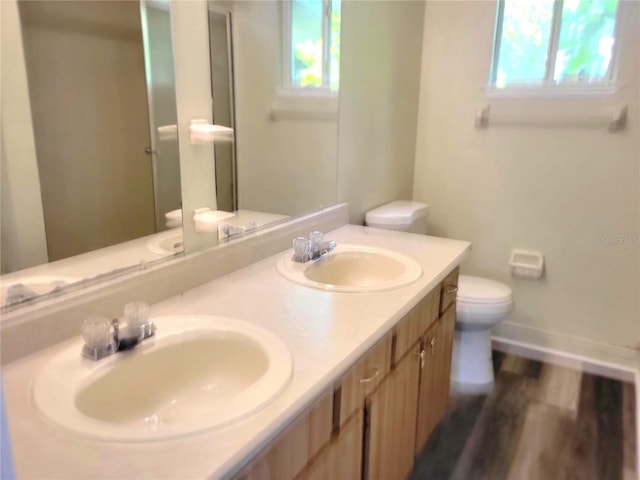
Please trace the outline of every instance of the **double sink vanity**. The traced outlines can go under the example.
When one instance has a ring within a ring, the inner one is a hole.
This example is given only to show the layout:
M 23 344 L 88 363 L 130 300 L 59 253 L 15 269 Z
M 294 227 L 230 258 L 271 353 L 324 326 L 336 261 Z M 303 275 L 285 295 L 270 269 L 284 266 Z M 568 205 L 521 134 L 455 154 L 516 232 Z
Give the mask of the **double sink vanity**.
M 151 304 L 151 318 L 157 327 L 156 334 L 132 349 L 96 361 L 81 357 L 83 342 L 78 336 L 25 354 L 3 365 L 4 393 L 17 478 L 404 478 L 447 406 L 458 266 L 471 247 L 468 242 L 381 230 L 345 224 L 325 233 L 337 246 L 317 260 L 303 263 L 292 262 L 292 251 L 273 241 L 263 257 L 202 284 Z M 268 233 L 260 241 L 266 246 Z

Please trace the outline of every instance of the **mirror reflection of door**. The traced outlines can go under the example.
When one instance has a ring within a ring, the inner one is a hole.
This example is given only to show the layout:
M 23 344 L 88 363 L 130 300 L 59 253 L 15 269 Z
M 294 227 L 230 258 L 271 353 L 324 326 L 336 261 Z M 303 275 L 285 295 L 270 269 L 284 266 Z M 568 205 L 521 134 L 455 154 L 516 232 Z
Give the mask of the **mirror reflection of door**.
M 152 150 L 140 7 L 138 2 L 85 1 L 72 2 L 55 0 L 46 2 L 19 1 L 37 159 L 40 178 L 49 262 L 151 234 L 164 226 L 156 220 Z
M 179 151 L 177 132 L 177 113 L 175 87 L 175 77 L 169 0 L 140 0 L 141 10 L 149 112 L 156 221 L 156 230 L 160 231 L 168 227 L 166 214 L 181 207 L 181 201 Z
M 232 52 L 231 29 L 231 13 L 220 13 L 209 10 L 209 28 L 212 94 L 213 102 L 213 124 L 234 128 L 233 58 Z M 214 148 L 216 183 L 217 209 L 225 211 L 237 211 L 236 179 L 235 170 L 235 141 L 231 142 L 215 142 Z

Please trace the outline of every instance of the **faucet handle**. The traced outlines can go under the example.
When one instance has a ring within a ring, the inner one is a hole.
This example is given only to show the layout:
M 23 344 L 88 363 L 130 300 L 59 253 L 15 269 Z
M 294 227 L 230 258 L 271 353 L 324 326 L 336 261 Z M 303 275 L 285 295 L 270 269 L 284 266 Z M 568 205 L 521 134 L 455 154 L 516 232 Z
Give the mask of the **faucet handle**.
M 294 257 L 294 261 L 302 262 L 306 262 L 310 256 L 310 249 L 311 241 L 301 236 L 294 238 L 293 243 Z
M 85 342 L 82 353 L 85 357 L 97 360 L 117 351 L 118 343 L 113 331 L 114 327 L 112 321 L 104 317 L 94 316 L 84 319 L 81 329 L 82 336 Z
M 85 319 L 82 324 L 81 333 L 86 345 L 90 347 L 103 347 L 108 345 L 113 341 L 112 324 L 111 320 L 104 317 L 94 316 Z
M 149 305 L 146 303 L 138 301 L 134 301 L 126 304 L 124 308 L 124 318 L 128 327 L 135 328 L 139 328 L 148 323 L 149 313 Z
M 125 305 L 124 312 L 124 317 L 126 328 L 122 335 L 120 349 L 123 347 L 122 343 L 125 338 L 125 349 L 135 346 L 138 342 L 154 335 L 156 328 L 154 324 L 149 319 L 149 304 L 138 301 L 134 301 Z
M 310 251 L 312 255 L 316 252 L 317 252 L 320 246 L 323 241 L 323 234 L 319 231 L 312 231 L 309 235 L 310 247 Z

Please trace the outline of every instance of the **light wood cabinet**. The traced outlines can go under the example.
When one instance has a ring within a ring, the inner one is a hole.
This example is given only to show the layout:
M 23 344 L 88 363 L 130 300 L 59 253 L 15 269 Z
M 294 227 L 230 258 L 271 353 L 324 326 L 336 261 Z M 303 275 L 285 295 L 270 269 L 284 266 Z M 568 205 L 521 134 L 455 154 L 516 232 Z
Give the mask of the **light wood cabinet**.
M 415 454 L 417 455 L 423 448 L 436 425 L 445 413 L 448 407 L 452 345 L 455 325 L 455 303 L 450 305 L 441 318 L 428 329 L 421 339 L 421 370 L 417 411 Z
M 414 460 L 414 449 L 420 367 L 419 346 L 417 345 L 400 360 L 387 378 L 373 394 L 368 398 L 366 407 L 365 444 L 365 478 L 385 480 L 390 479 L 403 479 L 412 471 Z
M 455 303 L 457 293 L 459 272 L 459 268 L 455 268 L 450 274 L 448 274 L 442 282 L 441 287 L 440 314 L 443 314 L 447 308 L 451 305 Z
M 416 343 L 424 332 L 438 319 L 441 296 L 441 286 L 439 285 L 426 296 L 406 315 L 399 321 L 396 327 L 394 363 L 404 356 Z
M 358 480 L 362 478 L 363 425 L 364 410 L 360 410 L 347 421 L 329 444 L 309 465 L 298 477 L 298 480 L 324 480 L 331 479 Z
M 282 433 L 253 461 L 233 478 L 244 480 L 259 480 L 270 479 L 287 480 L 292 479 L 305 468 L 310 458 L 316 455 L 330 440 L 332 429 L 333 401 L 333 390 L 329 389 L 306 411 L 301 415 Z
M 437 423 L 445 413 L 448 405 L 452 345 L 455 323 L 455 297 L 458 274 L 457 267 L 406 315 L 372 348 L 364 355 L 326 392 L 317 400 L 252 461 L 232 478 L 245 480 L 264 479 L 292 480 L 355 479 L 404 479 L 412 470 L 416 453 L 420 452 Z
M 364 407 L 365 398 L 374 391 L 388 374 L 391 367 L 392 348 L 393 334 L 389 332 L 343 376 L 336 385 L 336 407 L 338 411 L 336 415 L 340 426 L 357 411 Z

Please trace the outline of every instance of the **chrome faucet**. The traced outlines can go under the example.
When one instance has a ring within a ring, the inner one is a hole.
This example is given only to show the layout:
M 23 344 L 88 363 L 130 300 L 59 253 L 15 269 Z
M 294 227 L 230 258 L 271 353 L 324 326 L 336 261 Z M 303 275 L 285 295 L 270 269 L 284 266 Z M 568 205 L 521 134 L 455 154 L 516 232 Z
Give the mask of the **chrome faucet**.
M 99 360 L 117 352 L 132 349 L 139 343 L 155 334 L 156 328 L 153 322 L 148 319 L 148 305 L 140 302 L 133 302 L 125 306 L 125 318 L 123 322 L 117 319 L 110 320 L 103 317 L 91 317 L 84 320 L 82 327 L 82 335 L 85 342 L 82 351 L 82 356 L 94 360 Z
M 293 262 L 304 263 L 310 260 L 315 260 L 336 249 L 336 242 L 333 240 L 324 241 L 322 232 L 314 231 L 310 233 L 309 239 L 301 236 L 294 239 L 293 244 L 294 253 L 292 259 Z

